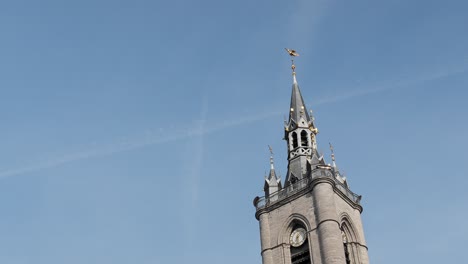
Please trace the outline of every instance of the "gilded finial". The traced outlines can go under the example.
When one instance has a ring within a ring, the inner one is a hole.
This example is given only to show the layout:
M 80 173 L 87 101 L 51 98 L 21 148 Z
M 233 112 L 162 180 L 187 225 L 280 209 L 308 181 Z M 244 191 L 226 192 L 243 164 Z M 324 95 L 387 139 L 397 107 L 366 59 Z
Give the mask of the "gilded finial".
M 297 83 L 295 74 L 296 76 L 295 69 L 296 67 L 294 63 L 294 59 L 293 58 L 299 56 L 299 52 L 298 54 L 295 50 L 286 48 L 285 49 L 292 58 L 291 61 L 292 62 L 292 66 L 291 66 L 293 78 L 294 83 Z

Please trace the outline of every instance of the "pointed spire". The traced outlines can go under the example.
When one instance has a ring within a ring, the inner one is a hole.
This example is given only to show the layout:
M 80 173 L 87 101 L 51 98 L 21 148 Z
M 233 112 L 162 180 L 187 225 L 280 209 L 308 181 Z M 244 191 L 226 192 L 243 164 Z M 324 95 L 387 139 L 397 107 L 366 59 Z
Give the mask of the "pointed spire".
M 336 170 L 337 170 L 337 168 L 335 160 L 334 149 L 331 143 L 329 142 L 330 149 L 331 151 L 332 167 Z
M 268 146 L 270 151 L 270 171 L 268 176 L 265 176 L 265 180 L 264 189 L 265 193 L 268 197 L 269 194 L 275 193 L 282 188 L 281 184 L 281 180 L 278 176 L 277 178 L 276 172 L 274 166 L 273 151 L 271 147 L 272 146 Z
M 297 81 L 295 72 L 293 72 L 293 80 L 292 91 L 290 107 L 289 121 L 291 122 L 292 121 L 297 124 L 301 118 L 302 117 L 307 124 L 305 126 L 307 127 L 311 121 L 300 90 Z
M 271 181 L 273 178 L 276 182 L 277 179 L 275 170 L 274 166 L 273 151 L 271 147 L 271 146 L 268 145 L 268 146 L 270 153 L 270 172 L 268 176 L 268 179 Z
M 309 127 L 312 125 L 312 120 L 311 120 L 300 91 L 296 76 L 294 60 L 293 58 L 300 55 L 294 50 L 286 49 L 286 50 L 292 58 L 291 61 L 291 65 L 293 80 L 290 108 L 287 130 L 292 130 L 298 126 Z M 303 117 L 304 124 L 298 124 Z
M 336 164 L 336 162 L 334 152 L 334 148 L 330 142 L 329 144 L 331 152 L 332 163 L 332 167 L 335 173 L 336 178 L 342 183 L 348 186 L 347 183 L 346 178 L 339 170 Z

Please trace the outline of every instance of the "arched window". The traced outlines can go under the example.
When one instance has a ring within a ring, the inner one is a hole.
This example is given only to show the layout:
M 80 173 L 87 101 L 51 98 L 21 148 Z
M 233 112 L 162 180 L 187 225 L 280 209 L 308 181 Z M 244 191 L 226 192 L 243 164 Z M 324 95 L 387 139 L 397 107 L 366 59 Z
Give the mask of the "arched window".
M 359 241 L 359 239 L 354 229 L 354 227 L 352 223 L 348 217 L 344 216 L 341 221 L 341 228 L 343 239 L 344 254 L 345 256 L 346 264 L 357 263 L 359 263 L 359 249 L 357 249 L 354 245 L 355 243 Z
M 302 130 L 301 135 L 301 146 L 308 146 L 308 135 L 306 131 L 304 130 Z
M 296 132 L 292 132 L 292 138 L 293 148 L 297 148 L 298 147 L 298 143 L 297 134 Z

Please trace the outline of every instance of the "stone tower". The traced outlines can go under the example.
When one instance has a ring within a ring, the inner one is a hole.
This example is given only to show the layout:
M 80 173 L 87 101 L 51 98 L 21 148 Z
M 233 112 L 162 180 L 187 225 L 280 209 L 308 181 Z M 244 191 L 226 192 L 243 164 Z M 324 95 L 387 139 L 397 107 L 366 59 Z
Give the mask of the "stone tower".
M 323 157 L 317 151 L 316 136 L 318 132 L 312 113 L 307 111 L 296 78 L 295 67 L 293 62 L 293 80 L 291 100 L 288 120 L 284 126 L 288 152 L 288 170 L 283 186 L 274 169 L 273 155 L 270 159 L 270 174 L 266 177 L 264 188 L 265 196 L 254 198 L 254 205 L 256 209 L 255 217 L 259 220 L 260 229 L 262 264 L 268 264 L 365 264 L 369 263 L 367 249 L 360 215 L 362 211 L 360 203 L 361 196 L 357 195 L 351 191 L 345 178 L 340 173 L 336 165 L 332 146 L 332 164 L 326 164 Z

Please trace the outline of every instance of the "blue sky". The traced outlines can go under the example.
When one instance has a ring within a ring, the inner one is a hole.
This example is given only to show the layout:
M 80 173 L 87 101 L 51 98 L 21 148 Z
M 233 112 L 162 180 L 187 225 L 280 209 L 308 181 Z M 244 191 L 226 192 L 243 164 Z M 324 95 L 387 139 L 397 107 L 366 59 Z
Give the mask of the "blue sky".
M 464 255 L 468 226 L 467 162 L 468 66 L 467 2 L 463 1 L 198 1 L 49 1 L 18 1 L 0 2 L 0 121 L 0 262 L 12 264 L 97 263 L 261 263 L 258 223 L 254 217 L 253 198 L 262 193 L 263 177 L 269 166 L 268 144 L 275 150 L 276 166 L 283 179 L 286 171 L 286 144 L 282 140 L 283 118 L 288 112 L 291 88 L 290 61 L 283 47 L 295 48 L 301 55 L 296 62 L 298 80 L 307 106 L 315 111 L 319 148 L 328 156 L 328 142 L 333 142 L 338 165 L 346 174 L 352 190 L 363 195 L 363 220 L 371 263 L 457 263 Z

